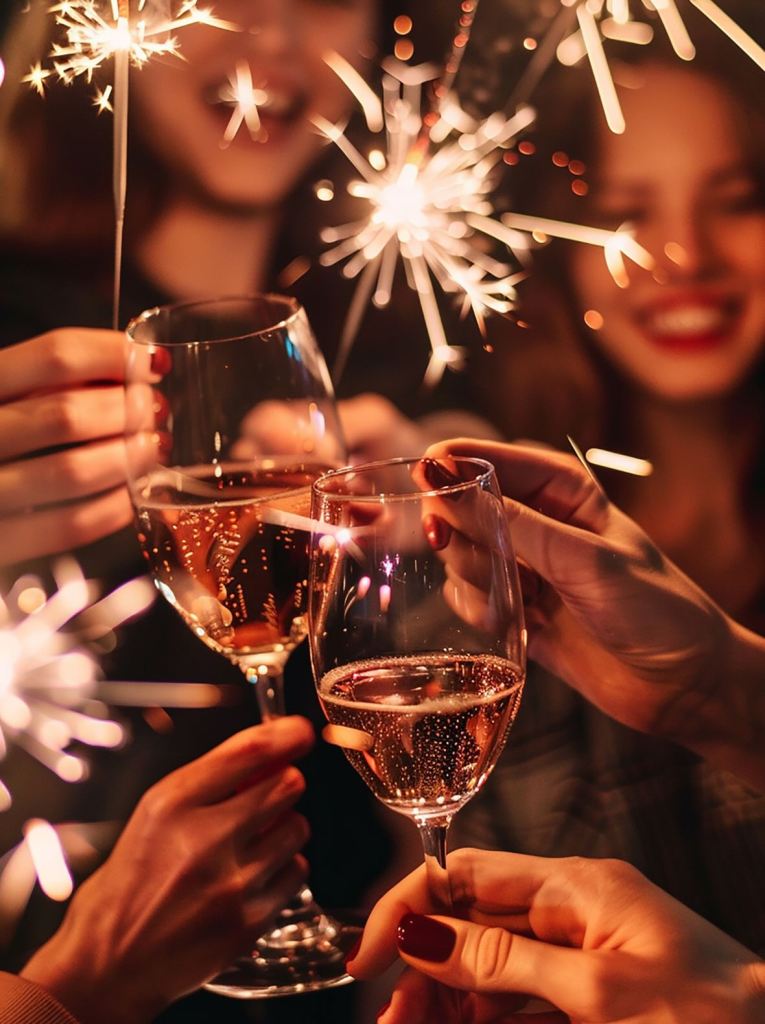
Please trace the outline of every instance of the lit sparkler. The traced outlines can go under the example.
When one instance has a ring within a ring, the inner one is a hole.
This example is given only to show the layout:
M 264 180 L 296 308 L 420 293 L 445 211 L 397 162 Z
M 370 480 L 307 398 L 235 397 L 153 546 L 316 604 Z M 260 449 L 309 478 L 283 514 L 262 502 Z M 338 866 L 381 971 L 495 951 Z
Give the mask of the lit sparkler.
M 129 64 L 139 67 L 155 56 L 179 53 L 175 31 L 194 24 L 201 24 L 234 31 L 238 27 L 215 17 L 210 9 L 198 7 L 197 0 L 181 0 L 173 13 L 168 0 L 64 0 L 50 7 L 64 42 L 54 42 L 50 54 L 53 71 L 67 85 L 79 76 L 91 81 L 96 70 L 107 60 L 114 59 L 113 85 L 96 93 L 95 104 L 99 112 L 110 110 L 114 115 L 113 187 L 115 211 L 115 247 L 112 328 L 118 329 L 127 168 L 127 131 Z M 52 71 L 37 63 L 23 80 L 42 95 Z
M 449 124 L 445 140 L 435 144 L 425 125 L 422 110 L 422 87 L 436 76 L 431 66 L 412 67 L 393 60 L 386 62 L 383 83 L 384 104 L 372 101 L 366 83 L 362 92 L 333 56 L 328 62 L 360 101 L 371 133 L 380 135 L 382 121 L 388 145 L 374 144 L 368 156 L 362 155 L 340 127 L 316 115 L 312 121 L 327 138 L 334 142 L 362 177 L 348 185 L 350 195 L 369 201 L 371 211 L 361 220 L 322 231 L 322 240 L 331 245 L 320 260 L 326 266 L 345 260 L 344 275 L 359 279 L 342 337 L 335 372 L 339 377 L 369 300 L 381 308 L 389 304 L 396 265 L 401 258 L 409 285 L 418 295 L 432 349 L 424 380 L 429 387 L 438 381 L 447 365 L 460 363 L 462 350 L 449 344 L 437 302 L 436 287 L 461 297 L 464 310 L 471 309 L 480 325 L 487 311 L 506 313 L 512 309 L 516 285 L 524 276 L 487 252 L 492 236 L 470 221 L 471 214 L 489 219 L 492 214 L 493 171 L 517 135 L 533 121 L 534 111 L 524 106 L 510 117 L 497 113 L 482 121 L 473 120 L 450 99 L 441 99 L 439 125 Z M 523 249 L 528 245 L 520 233 L 515 238 Z
M 57 76 L 67 84 L 80 75 L 90 81 L 94 73 L 105 61 L 123 52 L 134 66 L 140 67 L 154 56 L 180 53 L 175 31 L 190 25 L 201 24 L 232 30 L 237 29 L 232 23 L 216 18 L 210 9 L 197 7 L 197 0 L 182 0 L 174 13 L 170 13 L 170 5 L 156 0 L 99 0 L 64 0 L 50 7 L 66 41 L 52 45 L 51 60 Z
M 495 215 L 492 196 L 497 166 L 520 132 L 533 122 L 534 111 L 524 105 L 511 117 L 498 112 L 479 122 L 469 116 L 451 96 L 440 98 L 436 116 L 426 119 L 421 111 L 422 85 L 436 77 L 431 66 L 413 67 L 394 61 L 386 61 L 383 82 L 384 105 L 364 82 L 363 92 L 336 59 L 328 62 L 359 100 L 374 138 L 376 118 L 382 111 L 387 147 L 375 142 L 365 157 L 339 127 L 315 115 L 312 122 L 337 146 L 362 177 L 349 183 L 348 193 L 369 202 L 370 210 L 362 220 L 323 230 L 321 238 L 331 246 L 320 258 L 324 266 L 344 261 L 343 274 L 359 280 L 347 317 L 334 370 L 339 377 L 369 301 L 381 308 L 389 304 L 396 265 L 401 258 L 410 288 L 417 292 L 432 350 L 424 381 L 431 386 L 439 380 L 446 366 L 460 363 L 462 350 L 448 343 L 436 296 L 436 288 L 461 297 L 463 312 L 471 310 L 481 328 L 487 312 L 505 314 L 512 310 L 518 284 L 526 275 L 525 269 L 514 273 L 505 261 L 491 255 L 491 246 L 498 242 L 513 255 L 514 263 L 524 265 L 534 242 L 552 236 L 601 247 L 610 271 L 620 288 L 629 285 L 626 258 L 650 271 L 655 266 L 651 255 L 637 243 L 627 225 L 614 232 L 519 214 Z
M 561 41 L 557 49 L 558 60 L 565 65 L 574 65 L 586 56 L 590 65 L 608 126 L 616 135 L 624 132 L 626 124 L 604 47 L 604 41 L 611 40 L 640 45 L 650 44 L 654 34 L 651 24 L 643 19 L 650 11 L 658 17 L 674 51 L 681 60 L 692 61 L 696 51 L 675 0 L 561 0 L 563 7 L 574 7 L 578 28 Z M 765 70 L 765 51 L 728 15 L 712 0 L 689 0 L 689 2 L 735 43 L 753 61 Z
M 0 596 L 0 761 L 12 744 L 22 748 L 65 781 L 77 782 L 86 776 L 87 762 L 67 749 L 73 741 L 96 747 L 119 747 L 126 737 L 122 726 L 108 717 L 108 706 L 207 708 L 235 699 L 231 688 L 211 684 L 113 681 L 102 681 L 98 656 L 118 626 L 143 613 L 153 601 L 157 591 L 146 576 L 128 582 L 99 600 L 97 584 L 85 579 L 75 560 L 62 558 L 53 567 L 58 589 L 48 598 L 37 576 L 23 576 L 5 596 Z M 0 781 L 0 811 L 10 806 L 11 795 Z
M 72 560 L 62 560 L 54 567 L 59 589 L 48 599 L 36 577 L 23 577 L 0 602 L 0 758 L 11 743 L 21 747 L 65 781 L 78 781 L 86 775 L 86 761 L 66 749 L 75 741 L 93 746 L 116 747 L 124 741 L 123 727 L 108 717 L 106 706 L 98 701 L 98 661 L 92 650 L 80 644 L 77 631 L 68 627 L 83 616 L 93 639 L 104 636 L 123 621 L 143 611 L 153 599 L 152 585 L 145 579 L 131 581 L 101 601 L 94 602 L 95 590 Z M 11 799 L 6 789 L 2 795 L 7 806 Z

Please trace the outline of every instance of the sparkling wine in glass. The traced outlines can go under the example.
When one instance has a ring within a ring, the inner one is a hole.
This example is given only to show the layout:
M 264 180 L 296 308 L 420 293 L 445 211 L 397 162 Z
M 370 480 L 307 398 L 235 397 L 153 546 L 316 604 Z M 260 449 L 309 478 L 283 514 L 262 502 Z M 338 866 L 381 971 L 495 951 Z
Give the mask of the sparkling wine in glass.
M 303 309 L 292 299 L 273 295 L 218 299 L 150 309 L 128 326 L 129 353 L 126 389 L 128 472 L 140 543 L 158 588 L 198 638 L 237 665 L 254 687 L 263 720 L 283 714 L 283 670 L 289 655 L 306 634 L 311 485 L 323 472 L 344 462 L 345 450 L 328 374 Z M 254 950 L 206 986 L 214 991 L 241 998 L 273 996 L 342 984 L 351 980 L 344 970 L 344 956 L 358 934 L 324 915 L 305 886 Z
M 493 467 L 483 460 L 454 457 L 444 461 L 400 459 L 330 472 L 313 484 L 309 630 L 312 664 L 320 700 L 328 720 L 327 739 L 343 748 L 349 761 L 383 804 L 413 820 L 422 838 L 429 880 L 436 903 L 447 913 L 452 907 L 445 860 L 447 830 L 455 813 L 479 790 L 498 759 L 519 707 L 525 676 L 525 630 L 517 569 Z

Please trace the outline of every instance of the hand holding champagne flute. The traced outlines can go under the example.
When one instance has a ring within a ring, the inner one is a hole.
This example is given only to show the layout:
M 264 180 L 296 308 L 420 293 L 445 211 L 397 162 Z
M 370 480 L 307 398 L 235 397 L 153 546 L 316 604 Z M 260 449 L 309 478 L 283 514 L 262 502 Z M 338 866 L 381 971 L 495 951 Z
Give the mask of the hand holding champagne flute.
M 139 540 L 159 590 L 203 642 L 238 665 L 255 689 L 263 720 L 283 714 L 283 669 L 291 651 L 304 639 L 310 521 L 310 485 L 321 473 L 345 460 L 344 446 L 328 374 L 303 310 L 292 298 L 267 295 L 196 302 L 148 310 L 128 325 L 129 356 L 126 380 L 127 452 L 131 495 L 136 511 Z M 345 983 L 344 953 L 356 937 L 327 919 L 304 888 L 273 931 L 259 940 L 252 956 L 244 957 L 208 987 L 239 998 L 270 996 Z
M 312 661 L 319 697 L 329 722 L 327 737 L 342 747 L 351 763 L 383 804 L 412 819 L 420 831 L 433 897 L 446 911 L 451 905 L 445 857 L 447 828 L 454 814 L 479 790 L 499 755 L 519 707 L 525 673 L 525 634 L 518 576 L 493 467 L 482 459 L 454 458 L 447 463 L 426 459 L 392 460 L 328 473 L 313 484 L 309 631 Z

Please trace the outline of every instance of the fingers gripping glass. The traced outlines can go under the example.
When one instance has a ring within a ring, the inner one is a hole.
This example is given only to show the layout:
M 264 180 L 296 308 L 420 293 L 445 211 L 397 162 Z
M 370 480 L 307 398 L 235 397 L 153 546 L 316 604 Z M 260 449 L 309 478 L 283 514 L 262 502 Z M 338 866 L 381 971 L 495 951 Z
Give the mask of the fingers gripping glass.
M 126 382 L 128 471 L 140 542 L 158 588 L 199 639 L 238 665 L 255 689 L 263 720 L 283 713 L 283 670 L 290 653 L 305 636 L 310 519 L 310 485 L 319 475 L 345 461 L 344 445 L 326 368 L 303 310 L 293 299 L 267 295 L 223 299 L 151 309 L 128 325 L 129 353 Z M 244 957 L 207 987 L 240 998 L 278 995 L 350 982 L 344 968 L 344 955 L 356 934 L 325 917 L 304 888 L 273 929 L 259 940 L 251 957 Z
M 495 764 L 517 712 L 525 679 L 525 630 L 517 569 L 493 466 L 479 459 L 452 458 L 445 460 L 395 460 L 331 472 L 313 484 L 309 630 L 312 663 L 320 700 L 329 722 L 325 736 L 345 749 L 346 756 L 378 798 L 391 809 L 412 819 L 421 833 L 430 886 L 439 906 L 452 909 L 445 858 L 447 829 L 455 813 L 478 791 Z

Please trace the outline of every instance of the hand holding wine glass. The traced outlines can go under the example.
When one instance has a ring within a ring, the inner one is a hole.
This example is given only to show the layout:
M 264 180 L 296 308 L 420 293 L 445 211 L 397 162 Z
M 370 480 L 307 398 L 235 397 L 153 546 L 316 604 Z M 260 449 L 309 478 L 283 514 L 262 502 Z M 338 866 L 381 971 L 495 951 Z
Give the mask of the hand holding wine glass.
M 477 459 L 454 459 L 447 465 L 430 460 L 400 459 L 331 472 L 313 484 L 311 574 L 309 609 L 311 656 L 319 697 L 330 724 L 324 734 L 343 748 L 349 760 L 382 803 L 413 820 L 422 837 L 430 885 L 438 905 L 449 911 L 452 905 L 445 867 L 446 832 L 453 815 L 478 791 L 497 760 L 519 706 L 525 673 L 525 637 L 519 583 L 499 493 L 491 464 Z M 480 574 L 483 605 L 480 615 L 467 601 Z M 457 528 L 458 506 L 473 525 L 475 540 Z M 455 522 L 443 544 L 438 533 L 439 516 Z M 445 555 L 453 545 L 453 559 Z
M 268 295 L 190 303 L 148 310 L 129 325 L 130 354 L 126 381 L 127 453 L 131 494 L 137 515 L 138 537 L 158 588 L 199 639 L 235 663 L 254 686 L 263 721 L 283 713 L 283 669 L 292 649 L 305 638 L 311 482 L 344 459 L 344 447 L 327 371 L 303 310 L 293 299 Z M 244 957 L 209 988 L 238 998 L 252 998 L 346 983 L 343 954 L 355 936 L 327 919 L 304 888 L 272 933 L 259 939 L 253 957 Z

